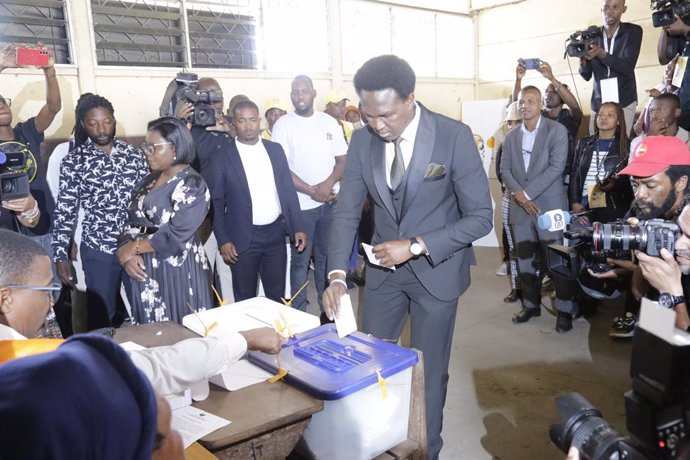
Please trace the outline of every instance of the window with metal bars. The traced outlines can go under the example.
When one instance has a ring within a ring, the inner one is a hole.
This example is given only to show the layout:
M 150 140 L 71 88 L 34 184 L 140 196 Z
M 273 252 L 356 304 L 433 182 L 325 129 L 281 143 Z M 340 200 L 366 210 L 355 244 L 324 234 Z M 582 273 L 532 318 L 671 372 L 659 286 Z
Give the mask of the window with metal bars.
M 98 65 L 139 66 L 193 67 L 254 69 L 258 67 L 256 52 L 256 18 L 249 13 L 249 8 L 217 2 L 186 2 L 186 18 L 180 1 L 139 0 L 129 1 L 121 0 L 91 0 Z M 187 53 L 187 39 L 189 44 Z
M 0 5 L 0 48 L 12 44 L 17 46 L 22 44 L 35 45 L 40 41 L 53 51 L 56 63 L 63 64 L 73 63 L 69 40 L 67 16 L 65 12 L 65 2 L 61 0 L 1 0 Z

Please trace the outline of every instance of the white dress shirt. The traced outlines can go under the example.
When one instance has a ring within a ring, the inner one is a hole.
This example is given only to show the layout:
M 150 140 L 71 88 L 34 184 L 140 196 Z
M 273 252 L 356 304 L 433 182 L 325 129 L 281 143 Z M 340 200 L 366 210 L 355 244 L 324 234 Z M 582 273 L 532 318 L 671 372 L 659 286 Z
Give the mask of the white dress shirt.
M 415 115 L 403 132 L 400 137 L 402 140 L 400 144 L 405 171 L 408 169 L 412 156 L 420 118 L 420 109 L 415 100 L 414 104 L 415 110 Z M 386 166 L 386 181 L 389 188 L 391 187 L 390 175 L 393 161 L 395 156 L 395 147 L 393 142 L 388 142 L 385 144 Z
M 253 225 L 266 225 L 274 222 L 282 213 L 271 162 L 262 140 L 253 145 L 245 144 L 237 140 L 236 144 L 248 183 L 252 205 L 252 213 Z
M 540 125 L 541 119 L 540 115 L 535 128 L 532 132 L 525 128 L 524 121 L 520 126 L 523 135 L 522 140 L 522 148 L 523 158 L 525 170 L 527 172 L 529 165 L 533 148 L 537 135 Z

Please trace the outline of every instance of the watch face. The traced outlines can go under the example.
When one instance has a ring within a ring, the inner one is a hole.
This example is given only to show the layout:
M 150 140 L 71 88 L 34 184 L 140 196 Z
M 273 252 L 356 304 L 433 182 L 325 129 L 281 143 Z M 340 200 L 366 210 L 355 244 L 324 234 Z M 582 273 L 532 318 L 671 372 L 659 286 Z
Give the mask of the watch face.
M 422 250 L 421 244 L 417 243 L 412 243 L 410 246 L 410 251 L 413 255 L 417 256 L 421 254 Z
M 662 293 L 659 297 L 658 302 L 660 305 L 666 308 L 672 308 L 673 306 L 673 301 L 670 295 L 666 293 Z

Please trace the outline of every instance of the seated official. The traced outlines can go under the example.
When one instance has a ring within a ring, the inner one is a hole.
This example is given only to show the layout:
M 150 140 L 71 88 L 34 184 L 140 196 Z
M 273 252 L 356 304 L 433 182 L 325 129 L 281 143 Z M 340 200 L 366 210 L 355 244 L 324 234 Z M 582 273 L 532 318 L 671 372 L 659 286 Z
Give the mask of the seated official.
M 171 410 L 165 399 L 157 395 L 146 378 L 134 365 L 122 348 L 106 337 L 88 334 L 71 337 L 55 351 L 13 360 L 0 365 L 0 386 L 4 394 L 0 401 L 0 459 L 31 459 L 48 458 L 56 460 L 87 459 L 113 460 L 132 459 L 161 459 L 172 460 L 185 458 L 182 440 L 179 434 L 171 428 Z
M 690 295 L 690 205 L 685 205 L 677 221 L 681 231 L 680 236 L 675 240 L 675 255 L 665 249 L 661 249 L 661 258 L 650 256 L 640 251 L 636 251 L 640 269 L 645 280 L 660 293 L 658 300 L 660 306 L 672 309 L 676 312 L 676 327 L 685 330 L 690 330 L 690 319 L 687 306 Z
M 195 338 L 182 341 L 174 345 L 129 352 L 131 358 L 139 369 L 147 376 L 157 391 L 162 394 L 174 394 L 191 387 L 195 399 L 203 399 L 209 390 L 205 380 L 223 371 L 242 357 L 248 349 L 276 353 L 280 351 L 282 339 L 272 328 L 261 328 L 217 337 Z M 60 289 L 60 285 L 52 284 L 52 271 L 49 257 L 40 246 L 29 238 L 13 232 L 0 230 L 0 340 L 20 340 L 35 338 L 46 320 L 46 316 Z

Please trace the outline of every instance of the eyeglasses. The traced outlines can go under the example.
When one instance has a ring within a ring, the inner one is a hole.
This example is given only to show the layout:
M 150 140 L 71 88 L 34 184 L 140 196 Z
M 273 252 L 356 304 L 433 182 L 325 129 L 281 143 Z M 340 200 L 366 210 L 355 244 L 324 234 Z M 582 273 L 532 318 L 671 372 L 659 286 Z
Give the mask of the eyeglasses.
M 162 142 L 158 143 L 151 144 L 147 143 L 143 143 L 140 145 L 140 149 L 145 153 L 151 153 L 155 152 L 156 147 L 164 145 L 171 145 L 174 143 L 170 142 Z
M 51 303 L 55 303 L 58 300 L 62 287 L 61 283 L 54 282 L 47 286 L 42 286 L 20 285 L 7 285 L 2 288 L 7 288 L 23 290 L 42 291 L 47 292 L 50 299 Z
M 12 100 L 10 99 L 8 99 L 0 98 L 0 108 L 7 108 L 11 107 Z

